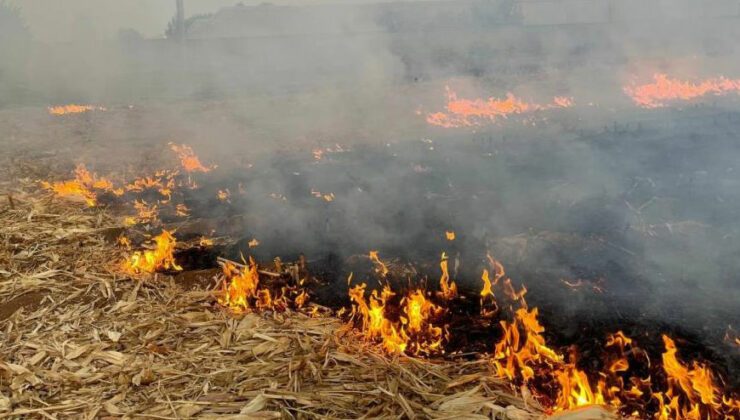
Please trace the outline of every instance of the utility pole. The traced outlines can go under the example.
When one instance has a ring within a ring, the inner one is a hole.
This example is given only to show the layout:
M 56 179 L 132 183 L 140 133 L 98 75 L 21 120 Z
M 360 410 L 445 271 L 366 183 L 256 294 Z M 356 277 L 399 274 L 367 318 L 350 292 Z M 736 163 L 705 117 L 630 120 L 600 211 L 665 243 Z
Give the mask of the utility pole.
M 176 0 L 176 36 L 178 41 L 180 42 L 184 41 L 185 37 L 185 29 L 184 18 L 185 14 L 184 9 L 184 0 Z

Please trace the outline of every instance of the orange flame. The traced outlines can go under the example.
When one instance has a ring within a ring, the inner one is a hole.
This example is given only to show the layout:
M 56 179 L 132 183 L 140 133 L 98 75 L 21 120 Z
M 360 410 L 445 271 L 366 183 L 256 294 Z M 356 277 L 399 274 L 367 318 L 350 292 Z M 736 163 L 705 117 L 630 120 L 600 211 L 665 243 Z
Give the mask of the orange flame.
M 330 202 L 334 201 L 335 197 L 334 193 L 323 193 L 319 191 L 312 189 L 311 188 L 311 193 L 314 197 L 322 199 L 328 202 Z
M 375 264 L 375 271 L 382 277 L 386 277 L 389 271 L 386 265 L 379 259 L 378 255 L 378 251 L 372 250 L 369 253 L 369 257 L 371 261 Z
M 154 238 L 154 249 L 150 249 L 141 251 L 135 251 L 131 256 L 127 258 L 123 265 L 124 269 L 131 274 L 152 273 L 157 271 L 172 270 L 179 271 L 183 269 L 176 263 L 174 256 L 176 241 L 173 235 L 168 230 L 162 230 L 161 234 Z
M 297 309 L 303 307 L 310 297 L 307 291 L 298 287 L 302 282 L 292 286 L 284 286 L 278 289 L 271 289 L 272 285 L 268 282 L 261 282 L 257 263 L 250 257 L 249 262 L 240 269 L 232 263 L 228 262 L 222 265 L 224 275 L 222 296 L 218 300 L 220 304 L 238 312 L 254 310 L 267 310 L 284 311 L 291 305 Z M 275 270 L 282 271 L 277 258 Z
M 440 292 L 442 296 L 446 299 L 454 299 L 457 295 L 457 286 L 455 282 L 450 280 L 448 269 L 448 258 L 444 252 L 443 252 L 441 256 L 440 267 L 441 271 L 440 284 Z
M 191 147 L 187 145 L 180 145 L 170 142 L 169 144 L 171 149 L 175 152 L 180 160 L 182 168 L 188 173 L 195 172 L 202 172 L 204 173 L 209 172 L 213 169 L 203 165 Z
M 381 292 L 373 290 L 366 301 L 365 296 L 366 284 L 363 283 L 349 289 L 349 296 L 352 303 L 352 318 L 359 317 L 361 321 L 361 330 L 366 340 L 380 342 L 384 350 L 392 354 L 408 353 L 417 355 L 438 353 L 443 350 L 442 344 L 446 337 L 446 327 L 441 327 L 434 325 L 433 319 L 445 311 L 439 306 L 429 301 L 422 290 L 416 290 L 410 293 L 401 300 L 401 307 L 402 315 L 398 321 L 394 321 L 386 316 L 386 308 L 389 301 L 395 294 L 388 285 L 384 286 Z
M 178 173 L 174 171 L 159 171 L 153 176 L 148 176 L 136 179 L 124 187 L 126 191 L 135 192 L 141 192 L 150 189 L 155 189 L 164 197 L 168 200 L 171 198 L 172 191 L 175 187 L 175 181 L 174 177 Z
M 229 202 L 230 204 L 230 198 L 231 194 L 228 188 L 224 190 L 218 190 L 217 195 L 218 200 L 224 202 Z
M 624 87 L 623 90 L 638 106 L 646 108 L 656 108 L 665 106 L 668 103 L 674 101 L 687 101 L 710 94 L 717 95 L 724 95 L 732 92 L 736 92 L 740 91 L 740 79 L 728 79 L 723 77 L 711 78 L 695 83 L 671 78 L 665 74 L 654 74 L 654 82 L 640 85 L 633 85 Z
M 247 310 L 255 306 L 254 301 L 258 296 L 257 292 L 260 279 L 255 261 L 250 257 L 249 264 L 240 270 L 230 263 L 224 264 L 223 268 L 224 276 L 224 292 L 223 297 L 219 299 L 219 303 L 224 306 L 237 310 Z
M 714 383 L 713 374 L 709 368 L 701 363 L 694 361 L 691 367 L 684 365 L 676 356 L 678 351 L 674 341 L 670 337 L 663 335 L 663 339 L 666 351 L 662 354 L 663 368 L 667 376 L 668 388 L 664 394 L 660 393 L 655 396 L 660 400 L 661 410 L 661 416 L 667 418 L 683 417 L 688 418 L 703 418 L 700 414 L 703 410 L 717 414 L 722 411 L 723 405 L 728 409 L 737 408 L 738 400 L 732 398 L 728 399 L 723 398 L 720 390 Z
M 146 201 L 142 200 L 135 200 L 133 205 L 137 212 L 136 221 L 143 223 L 155 223 L 158 219 L 159 213 L 158 206 L 154 204 L 149 205 Z
M 114 188 L 112 182 L 105 178 L 100 178 L 95 174 L 89 172 L 83 164 L 78 164 L 74 171 L 75 175 L 75 179 L 66 181 L 50 183 L 45 181 L 40 182 L 42 187 L 53 192 L 60 197 L 65 197 L 81 199 L 85 201 L 88 206 L 93 207 L 97 204 L 97 194 L 92 190 L 100 190 L 106 192 L 110 192 L 116 195 L 122 195 L 124 190 Z
M 544 105 L 525 102 L 508 92 L 506 98 L 502 99 L 491 97 L 487 99 L 459 99 L 456 93 L 447 86 L 446 88 L 448 100 L 446 107 L 446 112 L 439 112 L 428 114 L 426 120 L 430 124 L 446 128 L 453 128 L 479 126 L 488 123 L 495 123 L 501 118 L 506 118 L 512 115 L 527 113 L 540 110 L 571 107 L 573 103 L 572 98 L 562 97 L 555 97 L 552 103 Z
M 106 109 L 102 107 L 97 107 L 92 105 L 88 105 L 66 104 L 68 105 L 63 105 L 48 107 L 49 114 L 59 116 L 69 114 L 75 114 L 84 113 L 96 110 L 105 111 Z

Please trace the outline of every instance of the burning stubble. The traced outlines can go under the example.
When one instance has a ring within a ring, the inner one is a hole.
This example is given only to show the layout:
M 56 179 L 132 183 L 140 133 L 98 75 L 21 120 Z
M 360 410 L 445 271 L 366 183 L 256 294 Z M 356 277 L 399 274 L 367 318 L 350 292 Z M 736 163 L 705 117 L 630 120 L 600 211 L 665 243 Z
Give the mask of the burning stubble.
M 696 30 L 672 21 L 640 21 L 650 12 L 631 14 L 629 5 L 610 1 L 607 14 L 597 5 L 564 15 L 584 22 L 555 22 L 546 2 L 463 2 L 416 4 L 349 5 L 305 7 L 237 6 L 172 24 L 165 40 L 128 28 L 107 41 L 97 38 L 90 21 L 80 14 L 72 41 L 52 47 L 30 37 L 34 27 L 15 26 L 13 37 L 0 38 L 0 100 L 0 124 L 7 127 L 7 154 L 52 161 L 45 172 L 20 162 L 18 174 L 38 181 L 44 201 L 85 208 L 85 214 L 110 214 L 118 224 L 109 269 L 120 282 L 131 278 L 146 289 L 203 270 L 215 279 L 202 292 L 201 308 L 236 322 L 251 315 L 282 320 L 330 319 L 341 323 L 340 334 L 395 363 L 409 359 L 485 367 L 484 379 L 457 378 L 451 383 L 501 383 L 550 414 L 596 405 L 629 417 L 669 419 L 737 416 L 737 265 L 737 148 L 739 67 L 730 40 L 738 36 L 734 18 L 696 21 Z M 217 338 L 227 353 L 231 334 Z M 290 411 L 305 400 L 283 400 Z

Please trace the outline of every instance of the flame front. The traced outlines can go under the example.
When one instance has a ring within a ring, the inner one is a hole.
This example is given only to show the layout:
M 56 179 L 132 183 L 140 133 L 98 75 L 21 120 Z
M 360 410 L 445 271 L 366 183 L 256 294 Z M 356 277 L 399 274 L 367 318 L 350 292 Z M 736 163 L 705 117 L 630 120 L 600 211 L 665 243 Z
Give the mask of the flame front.
M 86 105 L 68 104 L 66 105 L 62 105 L 49 107 L 48 110 L 49 114 L 57 116 L 65 115 L 70 114 L 77 114 L 84 113 L 96 110 L 105 111 L 106 109 L 102 107 L 98 107 L 91 105 Z
M 507 93 L 504 99 L 491 97 L 487 99 L 459 99 L 456 92 L 446 86 L 447 96 L 446 112 L 429 113 L 425 119 L 429 124 L 447 128 L 471 127 L 494 123 L 509 116 L 547 109 L 572 107 L 573 103 L 572 98 L 562 97 L 554 97 L 552 103 L 545 105 L 525 102 L 511 93 Z
M 740 79 L 731 79 L 720 77 L 703 80 L 697 83 L 671 78 L 665 74 L 654 74 L 653 82 L 640 85 L 633 85 L 624 87 L 624 91 L 638 106 L 646 108 L 655 108 L 662 107 L 670 102 L 681 101 L 687 101 L 707 95 L 722 95 L 740 91 Z
M 98 190 L 102 192 L 110 192 L 116 195 L 122 195 L 124 190 L 114 188 L 112 182 L 105 178 L 99 177 L 95 174 L 89 172 L 86 168 L 84 164 L 78 164 L 74 171 L 75 179 L 58 182 L 53 182 L 41 181 L 42 187 L 53 192 L 58 196 L 84 200 L 89 207 L 93 207 L 97 205 L 97 193 L 93 190 Z

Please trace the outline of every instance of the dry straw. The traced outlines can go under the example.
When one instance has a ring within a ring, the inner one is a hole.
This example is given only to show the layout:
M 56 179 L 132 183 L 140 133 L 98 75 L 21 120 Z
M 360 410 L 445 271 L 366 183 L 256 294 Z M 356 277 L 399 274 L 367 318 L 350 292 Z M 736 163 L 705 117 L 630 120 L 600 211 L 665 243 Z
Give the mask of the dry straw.
M 134 279 L 120 273 L 117 263 L 124 257 L 113 240 L 120 227 L 107 212 L 58 200 L 36 190 L 29 181 L 2 184 L 9 197 L 0 202 L 0 418 L 103 418 L 108 417 L 174 419 L 198 417 L 241 418 L 484 418 L 533 419 L 543 417 L 543 410 L 525 393 L 515 392 L 510 385 L 492 376 L 485 358 L 474 361 L 447 359 L 426 360 L 382 355 L 375 346 L 365 343 L 337 319 L 326 317 L 313 318 L 301 313 L 232 314 L 220 307 L 208 286 L 187 289 L 168 275 Z M 593 409 L 569 414 L 574 418 L 595 418 Z

